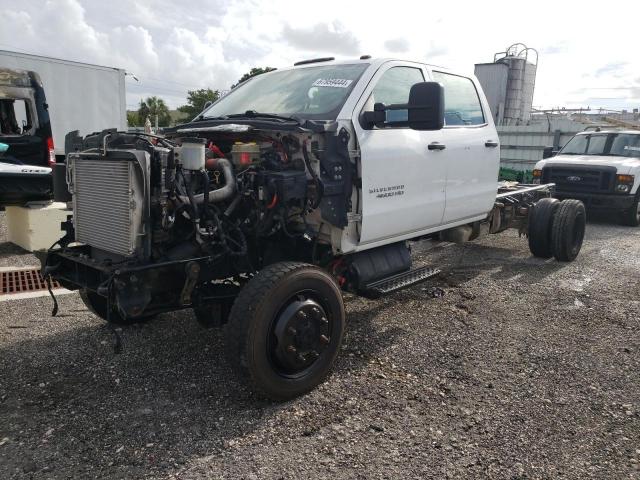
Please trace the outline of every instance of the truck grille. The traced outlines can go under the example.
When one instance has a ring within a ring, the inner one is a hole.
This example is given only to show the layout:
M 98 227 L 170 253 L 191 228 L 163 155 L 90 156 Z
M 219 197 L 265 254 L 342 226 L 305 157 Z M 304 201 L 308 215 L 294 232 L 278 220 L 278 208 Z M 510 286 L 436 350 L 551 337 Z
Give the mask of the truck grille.
M 133 162 L 123 161 L 97 160 L 80 158 L 74 160 L 72 169 L 73 181 L 74 225 L 77 241 L 110 252 L 126 256 L 134 253 L 136 246 L 137 226 L 134 221 L 134 167 Z
M 571 167 L 556 167 L 552 166 L 543 168 L 542 175 L 542 183 L 555 183 L 557 192 L 592 193 L 613 193 L 616 170 L 614 167 L 589 168 Z

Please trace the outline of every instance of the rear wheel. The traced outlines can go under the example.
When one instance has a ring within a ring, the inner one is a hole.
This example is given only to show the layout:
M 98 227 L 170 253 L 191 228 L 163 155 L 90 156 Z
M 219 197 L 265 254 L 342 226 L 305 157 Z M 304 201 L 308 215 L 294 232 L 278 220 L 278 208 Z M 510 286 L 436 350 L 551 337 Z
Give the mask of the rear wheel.
M 556 259 L 560 261 L 573 261 L 577 256 L 581 248 L 584 238 L 586 223 L 586 214 L 584 204 L 578 200 L 563 200 L 560 204 L 553 220 L 552 231 L 552 236 L 553 252 Z
M 551 235 L 553 218 L 560 204 L 559 200 L 554 198 L 543 198 L 533 205 L 530 211 L 529 215 L 528 238 L 530 251 L 534 256 L 542 258 L 551 258 L 553 255 L 553 248 Z
M 636 227 L 640 225 L 640 196 L 636 195 L 635 199 L 631 208 L 623 213 L 623 224 L 626 225 Z
M 345 323 L 345 314 L 341 291 L 331 275 L 316 266 L 294 262 L 282 262 L 267 266 L 248 282 L 234 302 L 225 331 L 227 356 L 231 364 L 248 382 L 255 391 L 273 400 L 286 400 L 308 392 L 324 380 L 330 372 L 342 341 Z
M 119 311 L 112 305 L 110 315 L 107 315 L 107 299 L 104 297 L 96 293 L 86 289 L 81 289 L 79 293 L 82 300 L 89 310 L 97 316 L 104 320 L 117 325 L 130 325 L 147 321 L 153 318 L 155 315 L 150 315 L 131 318 L 132 317 L 123 317 Z

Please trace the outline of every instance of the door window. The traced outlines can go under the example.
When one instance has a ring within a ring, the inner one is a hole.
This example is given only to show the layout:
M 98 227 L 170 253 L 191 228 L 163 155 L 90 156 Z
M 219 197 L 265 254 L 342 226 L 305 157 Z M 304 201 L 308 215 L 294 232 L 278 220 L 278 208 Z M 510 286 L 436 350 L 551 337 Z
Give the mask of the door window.
M 434 80 L 442 84 L 444 88 L 445 108 L 445 125 L 450 126 L 459 126 L 480 125 L 486 123 L 478 93 L 472 81 L 468 78 L 450 74 L 434 71 L 433 76 Z
M 408 103 L 410 90 L 413 85 L 424 81 L 424 77 L 420 68 L 399 66 L 391 68 L 384 73 L 377 83 L 365 104 L 364 111 L 372 111 L 374 107 L 375 103 L 382 103 L 386 105 L 397 104 L 404 104 Z M 385 126 L 393 126 L 393 122 L 408 122 L 408 112 L 405 108 L 400 110 L 390 110 L 386 112 L 386 117 Z
M 19 135 L 28 131 L 31 127 L 30 117 L 27 102 L 23 99 L 8 99 L 4 100 L 0 100 L 0 133 L 4 135 Z

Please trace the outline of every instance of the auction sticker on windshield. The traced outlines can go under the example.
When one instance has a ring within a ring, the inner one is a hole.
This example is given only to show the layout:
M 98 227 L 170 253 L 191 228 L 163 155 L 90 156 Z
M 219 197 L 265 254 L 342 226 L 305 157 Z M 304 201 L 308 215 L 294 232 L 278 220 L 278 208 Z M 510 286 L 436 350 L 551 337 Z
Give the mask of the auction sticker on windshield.
M 311 85 L 317 87 L 328 87 L 343 88 L 347 88 L 351 84 L 353 80 L 345 79 L 339 79 L 331 78 L 329 79 L 318 79 Z

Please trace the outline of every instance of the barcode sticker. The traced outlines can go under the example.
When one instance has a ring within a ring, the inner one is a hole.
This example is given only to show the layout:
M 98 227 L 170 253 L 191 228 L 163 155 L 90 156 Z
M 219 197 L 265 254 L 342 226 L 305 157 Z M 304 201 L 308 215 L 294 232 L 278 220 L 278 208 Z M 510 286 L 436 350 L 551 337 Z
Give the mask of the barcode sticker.
M 352 82 L 352 80 L 331 78 L 329 79 L 318 79 L 311 85 L 317 87 L 326 87 L 343 88 L 347 88 Z

